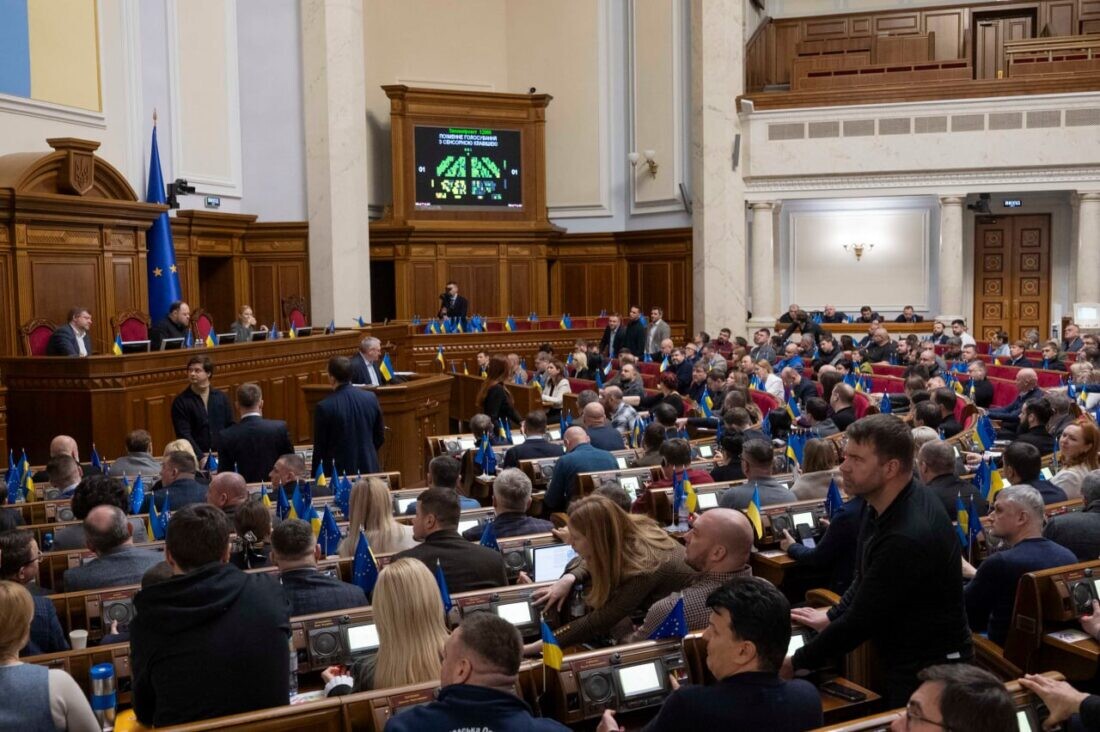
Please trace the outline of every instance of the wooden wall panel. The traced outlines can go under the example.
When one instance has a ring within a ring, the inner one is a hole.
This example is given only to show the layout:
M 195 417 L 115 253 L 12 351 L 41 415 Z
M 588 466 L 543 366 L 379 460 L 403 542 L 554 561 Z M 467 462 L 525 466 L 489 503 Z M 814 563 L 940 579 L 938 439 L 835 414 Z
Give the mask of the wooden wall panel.
M 507 262 L 508 272 L 508 311 L 517 315 L 528 313 L 535 310 L 532 294 L 533 267 L 530 261 L 511 261 Z
M 114 278 L 113 284 L 114 304 L 114 310 L 121 312 L 126 310 L 143 309 L 144 303 L 139 302 L 138 294 L 133 286 L 136 279 L 133 259 L 115 257 L 112 262 L 112 267 Z
M 1088 20 L 1100 19 L 1100 0 L 1080 0 L 1080 4 L 1078 7 L 1079 19 L 1083 21 Z
M 1051 36 L 1073 35 L 1078 33 L 1077 14 L 1077 0 L 1053 0 L 1040 6 L 1040 18 L 1038 28 L 1040 34 L 1047 28 Z
M 412 313 L 418 313 L 423 317 L 429 317 L 436 314 L 439 308 L 439 301 L 438 297 L 442 290 L 440 285 L 436 281 L 436 267 L 434 262 L 412 262 L 410 266 L 410 276 L 408 281 L 413 284 Z
M 801 38 L 801 29 L 799 21 L 773 23 L 774 33 L 769 33 L 769 38 L 773 40 L 773 52 L 769 61 L 769 84 L 782 84 L 789 83 L 791 78 L 791 64 L 796 52 L 796 46 Z
M 929 11 L 922 13 L 922 33 L 935 33 L 934 46 L 934 60 L 943 60 L 963 58 L 965 48 L 965 30 L 967 26 L 966 10 L 961 9 Z
M 277 319 L 278 303 L 275 294 L 277 290 L 275 283 L 274 265 L 270 263 L 250 263 L 249 272 L 250 285 L 248 302 L 252 307 L 258 322 L 269 325 Z
M 95 259 L 70 257 L 44 256 L 31 259 L 30 270 L 33 295 L 31 306 L 37 317 L 46 317 L 59 324 L 65 322 L 68 310 L 76 304 L 80 304 L 93 310 L 93 320 L 97 314 L 97 304 L 103 300 L 98 280 L 98 267 Z
M 495 259 L 491 261 L 448 262 L 447 279 L 459 283 L 460 292 L 469 300 L 471 316 L 475 313 L 499 313 L 500 291 L 499 265 Z M 438 292 L 435 301 L 438 308 Z
M 802 29 L 802 40 L 810 40 L 845 37 L 849 34 L 847 17 L 829 17 L 818 19 L 810 19 L 803 22 Z

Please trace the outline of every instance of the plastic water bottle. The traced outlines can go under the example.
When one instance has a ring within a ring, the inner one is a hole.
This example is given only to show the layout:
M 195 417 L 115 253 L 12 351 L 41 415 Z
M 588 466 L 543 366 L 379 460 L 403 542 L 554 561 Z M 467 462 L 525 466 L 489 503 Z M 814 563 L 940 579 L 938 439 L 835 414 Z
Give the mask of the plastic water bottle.
M 54 543 L 54 536 L 53 532 L 44 532 L 42 539 L 42 546 L 40 547 L 41 551 L 46 552 L 50 551 Z
M 570 605 L 570 614 L 573 619 L 583 617 L 586 613 L 586 607 L 583 595 L 584 585 L 580 583 L 573 588 L 573 594 Z
M 110 663 L 102 663 L 94 666 L 90 669 L 91 689 L 91 706 L 102 729 L 107 730 L 113 730 L 116 712 L 116 687 L 114 666 Z
M 298 661 L 297 652 L 294 646 L 294 642 L 293 637 L 288 640 L 289 654 L 289 695 L 292 699 L 298 692 L 298 679 L 297 675 L 298 665 Z

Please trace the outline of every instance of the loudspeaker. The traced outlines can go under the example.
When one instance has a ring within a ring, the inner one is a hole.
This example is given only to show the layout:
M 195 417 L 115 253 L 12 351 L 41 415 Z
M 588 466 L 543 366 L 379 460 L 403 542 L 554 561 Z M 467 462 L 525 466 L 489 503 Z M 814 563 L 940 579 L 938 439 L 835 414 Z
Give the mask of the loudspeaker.
M 736 171 L 738 169 L 741 138 L 740 132 L 735 137 L 732 154 L 732 170 Z

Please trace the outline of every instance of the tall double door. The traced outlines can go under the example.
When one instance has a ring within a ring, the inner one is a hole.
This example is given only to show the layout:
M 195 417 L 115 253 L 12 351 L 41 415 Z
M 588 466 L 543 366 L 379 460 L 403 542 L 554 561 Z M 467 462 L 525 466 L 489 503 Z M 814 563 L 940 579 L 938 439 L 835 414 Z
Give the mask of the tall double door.
M 1036 328 L 1044 339 L 1048 336 L 1050 317 L 1050 291 L 1051 223 L 1049 215 L 1032 215 L 978 216 L 975 222 L 974 303 L 975 322 L 973 334 L 980 340 L 988 340 L 990 334 L 999 330 L 1008 333 L 1011 340 L 1022 338 L 1027 329 Z

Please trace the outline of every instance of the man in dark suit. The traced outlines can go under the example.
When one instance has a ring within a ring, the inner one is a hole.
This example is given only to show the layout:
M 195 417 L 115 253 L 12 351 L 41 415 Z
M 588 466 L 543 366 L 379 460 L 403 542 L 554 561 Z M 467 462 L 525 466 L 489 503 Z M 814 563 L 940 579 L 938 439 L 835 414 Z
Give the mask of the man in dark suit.
M 991 419 L 1001 421 L 1001 429 L 998 436 L 1004 439 L 1015 439 L 1017 428 L 1022 418 L 1021 413 L 1025 402 L 1042 397 L 1042 391 L 1038 386 L 1037 372 L 1030 368 L 1024 368 L 1017 372 L 1015 382 L 1018 393 L 1017 398 L 1007 406 L 990 409 L 988 415 Z
M 49 455 L 51 459 L 60 456 L 69 456 L 78 463 L 84 476 L 102 475 L 102 470 L 89 463 L 80 462 L 79 447 L 75 439 L 67 435 L 57 435 L 51 441 L 49 447 Z M 34 472 L 32 479 L 36 485 L 44 484 L 49 481 L 49 473 L 45 470 Z
M 551 443 L 545 433 L 547 422 L 545 410 L 534 410 L 527 414 L 522 424 L 522 432 L 525 437 L 524 442 L 509 449 L 505 454 L 503 461 L 503 468 L 509 468 L 518 467 L 520 461 L 548 457 L 560 457 L 563 453 L 563 449 L 560 443 Z
M 987 369 L 985 363 L 979 359 L 968 364 L 968 371 L 970 378 L 965 387 L 964 393 L 978 408 L 989 409 L 994 395 L 994 387 L 987 377 Z
M 219 465 L 224 469 L 236 472 L 243 476 L 247 482 L 253 483 L 265 480 L 279 457 L 294 450 L 285 421 L 264 419 L 262 415 L 263 401 L 261 388 L 256 383 L 245 383 L 238 387 L 236 397 L 240 413 L 240 422 L 223 430 L 219 438 Z
M 148 512 L 150 503 L 155 500 L 157 511 L 163 511 L 166 497 L 171 512 L 193 503 L 205 503 L 208 486 L 194 480 L 197 467 L 194 457 L 189 453 L 182 451 L 172 451 L 167 454 L 162 463 L 160 474 L 162 487 L 147 496 L 142 512 Z
M 837 428 L 841 431 L 845 431 L 856 419 L 853 403 L 854 399 L 854 388 L 841 382 L 834 387 L 830 400 L 830 405 L 833 411 L 832 419 Z
M 133 529 L 124 512 L 116 506 L 106 504 L 94 507 L 84 519 L 83 524 L 87 547 L 96 554 L 97 559 L 87 564 L 66 570 L 63 577 L 64 589 L 68 592 L 138 584 L 146 571 L 164 560 L 163 553 L 134 546 L 132 536 Z
M 449 281 L 446 285 L 445 292 L 440 296 L 441 306 L 439 312 L 439 317 L 452 318 L 459 319 L 464 325 L 466 320 L 468 311 L 468 303 L 467 299 L 458 294 L 458 287 L 457 283 L 453 281 Z
M 915 313 L 913 306 L 907 305 L 903 308 L 903 312 L 895 318 L 895 322 L 902 323 L 919 323 L 924 321 L 923 316 Z
M 639 307 L 635 305 L 630 307 L 625 329 L 623 346 L 629 349 L 639 359 L 644 358 L 645 344 L 646 328 L 641 319 L 641 311 Z
M 1009 358 L 1006 365 L 1024 368 L 1034 368 L 1034 363 L 1027 358 L 1025 354 L 1028 346 L 1027 341 L 1019 340 L 1010 344 L 1009 351 Z
M 190 325 L 190 308 L 186 302 L 176 301 L 170 304 L 168 314 L 150 328 L 149 333 L 151 350 L 160 350 L 163 341 L 167 339 L 186 338 Z
M 953 448 L 950 444 L 935 439 L 924 444 L 920 449 L 917 462 L 918 473 L 922 483 L 938 497 L 952 522 L 956 519 L 956 497 L 960 498 L 966 507 L 973 498 L 977 512 L 983 516 L 987 514 L 987 505 L 980 492 L 973 483 L 959 479 L 955 474 L 955 465 L 956 461 Z
M 292 452 L 283 455 L 278 458 L 268 476 L 272 486 L 272 490 L 277 492 L 278 487 L 283 487 L 289 499 L 296 483 L 310 490 L 312 496 L 332 496 L 332 482 L 325 486 L 318 486 L 314 484 L 308 471 L 308 467 L 303 456 L 297 453 Z
M 1053 453 L 1056 445 L 1056 440 L 1047 429 L 1047 425 L 1053 415 L 1053 409 L 1048 398 L 1042 397 L 1026 401 L 1020 413 L 1020 421 L 1017 434 L 1013 442 L 1024 442 L 1035 446 L 1042 455 Z
M 382 355 L 381 341 L 374 337 L 366 337 L 360 342 L 358 352 L 351 357 L 352 369 L 351 383 L 378 386 L 385 384 L 386 382 L 380 370 L 379 365 Z
M 566 510 L 573 494 L 576 477 L 579 473 L 603 470 L 616 470 L 618 466 L 616 459 L 609 451 L 599 449 L 590 444 L 590 439 L 586 430 L 579 426 L 568 427 L 563 437 L 566 454 L 558 460 L 544 497 L 544 514 L 547 518 L 552 513 Z
M 1051 518 L 1043 531 L 1043 536 L 1065 547 L 1074 553 L 1080 562 L 1091 561 L 1100 557 L 1100 472 L 1094 471 L 1085 476 L 1080 487 L 1084 505 L 1083 511 L 1067 513 Z
M 509 468 L 498 473 L 493 484 L 493 504 L 495 516 L 491 518 L 494 535 L 497 539 L 549 532 L 554 528 L 551 522 L 530 516 L 527 512 L 531 504 L 532 486 L 530 478 L 519 469 Z M 479 541 L 484 531 L 486 520 L 480 520 L 477 525 L 463 532 L 463 537 L 470 541 Z
M 280 523 L 272 533 L 272 558 L 279 569 L 279 579 L 291 607 L 291 617 L 365 606 L 369 603 L 362 589 L 357 586 L 323 574 L 317 568 L 320 551 L 309 522 L 297 519 L 288 519 Z
M 382 471 L 377 451 L 382 447 L 385 438 L 382 412 L 377 398 L 373 393 L 350 386 L 351 366 L 349 358 L 337 356 L 330 359 L 327 372 L 334 392 L 317 404 L 314 413 L 314 448 L 312 460 L 311 475 L 316 475 L 318 467 L 323 464 L 326 475 L 336 475 L 340 473 L 372 473 Z
M 603 332 L 599 345 L 599 351 L 609 359 L 614 359 L 620 349 L 624 347 L 625 329 L 622 327 L 621 318 L 617 313 L 613 313 L 608 318 L 608 323 Z
M 30 626 L 30 634 L 26 646 L 20 650 L 20 656 L 31 656 L 71 650 L 52 601 L 38 588 L 37 581 L 39 577 L 42 553 L 32 532 L 23 530 L 12 530 L 0 533 L 0 579 L 23 585 L 32 596 L 34 611 Z
M 935 390 L 931 396 L 931 401 L 939 408 L 941 419 L 938 427 L 943 439 L 952 437 L 962 431 L 962 426 L 955 417 L 955 409 L 957 402 L 957 396 L 952 388 L 942 387 Z
M 187 361 L 188 387 L 173 400 L 171 414 L 176 437 L 190 442 L 200 463 L 205 455 L 219 446 L 220 432 L 233 424 L 233 414 L 228 397 L 222 391 L 213 389 L 210 382 L 215 368 L 212 361 L 207 355 L 194 355 Z
M 236 472 L 228 471 L 219 471 L 212 479 L 207 489 L 206 502 L 221 509 L 230 520 L 234 520 L 236 511 L 251 500 L 245 478 Z
M 46 347 L 46 356 L 74 356 L 83 357 L 93 355 L 92 343 L 89 331 L 92 324 L 92 317 L 87 309 L 82 307 L 74 307 L 69 311 L 67 324 L 59 327 L 52 332 Z
M 1069 499 L 1063 489 L 1041 477 L 1042 461 L 1040 450 L 1034 445 L 1028 442 L 1014 441 L 1005 448 L 1002 454 L 1002 463 L 1001 474 L 1006 483 L 1013 485 L 1027 484 L 1036 489 L 1042 497 L 1045 504 L 1060 503 Z
M 622 434 L 608 421 L 603 404 L 599 402 L 590 402 L 583 407 L 581 415 L 581 422 L 588 434 L 592 445 L 598 449 L 610 451 L 626 449 Z
M 433 573 L 440 564 L 450 593 L 506 586 L 507 582 L 506 566 L 501 552 L 466 541 L 457 531 L 460 513 L 459 498 L 456 492 L 447 488 L 433 487 L 420 494 L 413 522 L 413 537 L 422 544 L 399 553 L 395 558 L 412 558 L 421 560 Z

